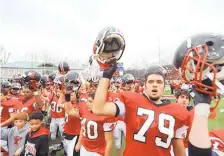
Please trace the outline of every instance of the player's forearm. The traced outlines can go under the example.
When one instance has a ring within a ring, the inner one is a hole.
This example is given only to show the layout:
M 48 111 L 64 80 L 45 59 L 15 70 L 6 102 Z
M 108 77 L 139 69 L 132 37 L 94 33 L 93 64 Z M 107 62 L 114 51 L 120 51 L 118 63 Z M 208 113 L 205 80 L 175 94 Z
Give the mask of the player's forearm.
M 44 102 L 41 100 L 41 96 L 39 92 L 37 93 L 38 92 L 34 93 L 37 94 L 33 96 L 35 96 L 36 106 L 38 108 L 42 108 L 44 106 Z
M 7 120 L 3 122 L 1 122 L 1 127 L 5 127 L 10 125 L 14 120 L 12 117 Z
M 106 142 L 106 147 L 104 156 L 111 156 L 112 154 L 113 140 L 110 140 Z
M 66 102 L 64 105 L 65 111 L 68 115 L 77 117 L 81 117 L 79 115 L 79 113 L 78 109 L 73 108 L 71 102 Z
M 171 143 L 173 144 L 173 148 L 174 154 L 176 156 L 186 156 L 186 154 L 184 144 L 182 139 L 176 139 Z
M 109 87 L 110 81 L 110 79 L 104 78 L 103 77 L 100 81 L 98 86 L 96 92 L 93 105 L 93 112 L 99 115 L 103 115 L 104 111 L 104 107 L 106 103 L 107 93 Z
M 80 131 L 79 139 L 77 144 L 80 144 L 81 146 L 82 138 L 83 138 L 82 129 Z
M 192 126 L 189 137 L 189 142 L 199 148 L 209 148 L 211 147 L 211 143 L 209 139 L 208 122 L 208 118 L 204 116 L 200 116 L 196 114 L 195 113 L 193 121 Z M 201 131 L 198 131 L 199 130 Z
M 1 123 L 1 127 L 4 127 L 9 125 L 13 123 L 15 119 L 16 120 L 20 119 L 23 120 L 27 120 L 28 116 L 29 115 L 25 112 L 20 112 L 22 113 L 18 113 L 14 115 L 13 115 L 7 120 Z

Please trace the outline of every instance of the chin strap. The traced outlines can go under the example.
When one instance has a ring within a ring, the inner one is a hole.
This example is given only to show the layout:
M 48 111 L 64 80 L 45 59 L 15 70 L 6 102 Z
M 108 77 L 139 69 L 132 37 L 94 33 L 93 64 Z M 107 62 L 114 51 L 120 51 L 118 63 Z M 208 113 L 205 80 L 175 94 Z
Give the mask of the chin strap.
M 218 96 L 214 96 L 212 101 L 216 104 L 212 107 L 210 107 L 210 113 L 209 117 L 210 119 L 214 119 L 216 117 L 217 113 L 216 109 L 219 103 L 220 103 L 221 97 L 219 94 Z

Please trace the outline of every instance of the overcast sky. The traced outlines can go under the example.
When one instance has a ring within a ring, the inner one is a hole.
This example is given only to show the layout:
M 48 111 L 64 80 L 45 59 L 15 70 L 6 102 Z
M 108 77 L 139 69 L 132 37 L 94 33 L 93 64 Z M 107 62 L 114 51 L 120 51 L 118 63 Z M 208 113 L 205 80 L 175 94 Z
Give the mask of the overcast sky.
M 106 26 L 114 26 L 118 27 L 123 31 L 127 45 L 122 60 L 128 67 L 133 62 L 135 63 L 142 60 L 148 62 L 153 62 L 158 61 L 158 46 L 160 42 L 161 59 L 171 60 L 172 54 L 180 43 L 187 37 L 195 33 L 204 32 L 214 32 L 223 33 L 224 27 L 224 0 L 0 0 L 0 46 L 3 45 L 7 52 L 11 53 L 9 62 L 28 59 L 32 53 L 49 56 L 53 59 L 60 60 L 66 59 L 86 61 L 92 53 L 92 45 L 99 31 Z

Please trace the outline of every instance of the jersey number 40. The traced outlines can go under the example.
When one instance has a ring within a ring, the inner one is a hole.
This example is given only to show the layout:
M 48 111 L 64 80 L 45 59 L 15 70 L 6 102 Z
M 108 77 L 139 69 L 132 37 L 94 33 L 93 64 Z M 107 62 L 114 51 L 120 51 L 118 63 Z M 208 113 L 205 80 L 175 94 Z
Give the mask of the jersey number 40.
M 90 120 L 89 122 L 86 118 L 83 118 L 81 122 L 82 126 L 83 134 L 84 137 L 88 137 L 90 139 L 97 139 L 98 137 L 98 124 L 95 122 Z

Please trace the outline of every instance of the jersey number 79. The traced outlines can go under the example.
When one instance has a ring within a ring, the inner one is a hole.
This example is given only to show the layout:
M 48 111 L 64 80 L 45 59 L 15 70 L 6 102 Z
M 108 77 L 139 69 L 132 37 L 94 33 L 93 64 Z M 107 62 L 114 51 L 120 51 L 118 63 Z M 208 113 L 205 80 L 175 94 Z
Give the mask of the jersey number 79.
M 172 138 L 174 137 L 174 132 L 175 120 L 173 116 L 167 114 L 161 113 L 160 113 L 158 117 L 158 129 L 160 132 L 161 133 L 166 135 L 167 137 L 166 141 L 163 141 L 162 138 L 158 137 L 155 138 L 155 142 L 158 147 L 168 148 L 170 146 Z M 134 140 L 136 140 L 142 142 L 146 142 L 146 133 L 152 125 L 155 119 L 155 111 L 153 110 L 146 109 L 142 108 L 138 108 L 137 113 L 138 116 L 147 116 L 147 118 L 145 122 L 144 122 L 142 126 L 137 133 L 134 134 Z M 165 127 L 165 122 L 169 122 L 168 127 Z

